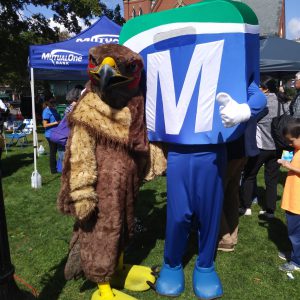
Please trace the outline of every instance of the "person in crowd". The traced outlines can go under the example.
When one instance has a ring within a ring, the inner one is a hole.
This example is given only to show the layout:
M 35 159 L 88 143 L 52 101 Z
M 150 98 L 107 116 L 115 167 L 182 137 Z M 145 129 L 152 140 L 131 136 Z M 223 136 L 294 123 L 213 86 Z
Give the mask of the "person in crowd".
M 65 111 L 65 115 L 66 115 L 71 112 L 73 108 L 77 102 L 81 95 L 82 90 L 84 89 L 83 86 L 79 85 L 77 85 L 69 91 L 66 96 L 66 100 L 69 104 Z
M 245 167 L 243 177 L 241 189 L 241 204 L 240 213 L 248 216 L 252 214 L 251 207 L 253 197 L 253 193 L 256 183 L 256 177 L 261 167 L 264 165 L 265 169 L 264 173 L 266 189 L 265 201 L 263 205 L 263 209 L 258 213 L 268 218 L 273 218 L 276 207 L 277 193 L 277 184 L 279 176 L 279 165 L 276 161 L 281 157 L 282 151 L 276 149 L 275 143 L 271 133 L 271 127 L 272 119 L 278 115 L 278 109 L 280 116 L 284 111 L 283 106 L 278 104 L 276 81 L 272 77 L 268 77 L 262 81 L 260 88 L 267 97 L 267 108 L 268 110 L 266 115 L 257 122 L 257 131 L 256 135 L 257 145 L 259 149 L 259 154 L 249 158 Z
M 292 247 L 292 251 L 290 255 L 283 256 L 279 254 L 281 258 L 291 260 L 280 266 L 280 270 L 285 272 L 300 271 L 300 118 L 293 120 L 287 124 L 283 131 L 284 136 L 290 143 L 290 144 L 294 149 L 294 156 L 291 162 L 285 160 L 279 159 L 278 163 L 289 171 L 285 184 L 284 189 L 281 208 L 286 211 L 288 234 Z
M 58 125 L 60 121 L 60 117 L 56 109 L 55 108 L 55 100 L 54 98 L 50 98 L 49 100 L 44 102 L 43 105 L 43 109 L 42 118 L 43 126 L 45 129 L 45 136 L 48 142 L 49 146 L 50 156 L 49 160 L 50 164 L 50 170 L 52 174 L 58 173 L 57 172 L 57 163 L 56 158 L 57 148 L 57 144 L 52 142 L 50 139 L 51 130 Z
M 291 103 L 290 108 L 290 112 L 292 116 L 296 118 L 300 118 L 300 70 L 295 76 L 295 80 L 294 85 L 297 92 L 295 96 L 295 97 Z
M 221 219 L 218 249 L 220 251 L 229 252 L 234 251 L 234 248 L 238 241 L 239 208 L 239 191 L 241 174 L 246 162 L 247 157 L 258 155 L 259 151 L 256 144 L 256 128 L 257 120 L 262 112 L 262 108 L 260 107 L 254 110 L 252 107 L 253 112 L 253 116 L 247 123 L 244 135 L 243 135 L 237 140 L 227 144 L 227 155 L 228 163 L 226 171 L 226 175 L 224 181 L 224 198 L 223 209 Z M 247 96 L 255 98 L 255 97 L 266 98 L 259 89 L 257 85 L 253 82 L 249 87 Z
M 61 135 L 68 134 L 70 133 L 64 129 L 67 124 L 67 122 L 65 119 L 66 116 L 72 111 L 74 107 L 81 95 L 83 88 L 81 85 L 77 85 L 69 91 L 66 96 L 66 100 L 69 104 L 65 110 L 64 115 L 64 119 L 62 121 L 61 125 L 56 129 L 60 129 L 60 131 Z M 57 171 L 61 173 L 62 172 L 63 164 L 65 149 L 65 145 L 58 144 L 57 147 L 58 156 L 57 167 Z M 52 135 L 51 139 L 54 143 L 55 142 L 55 138 L 53 141 L 53 137 Z M 65 141 L 67 141 L 68 136 L 65 136 Z M 66 122 L 65 124 L 62 123 Z
M 9 110 L 5 103 L 0 98 L 0 158 L 1 160 L 3 150 L 5 147 L 5 141 L 3 133 L 4 123 L 9 114 Z

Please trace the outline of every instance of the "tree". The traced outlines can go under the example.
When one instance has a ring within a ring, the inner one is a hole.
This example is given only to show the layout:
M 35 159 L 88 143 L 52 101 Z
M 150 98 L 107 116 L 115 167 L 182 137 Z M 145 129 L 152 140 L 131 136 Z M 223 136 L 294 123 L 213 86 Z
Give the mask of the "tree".
M 121 9 L 119 4 L 115 7 L 114 11 L 113 15 L 114 15 L 112 20 L 116 23 L 120 25 L 121 26 L 125 23 L 125 19 L 122 17 L 121 13 Z
M 66 0 L 62 1 L 54 0 L 0 0 L 0 38 L 1 42 L 0 61 L 0 84 L 7 84 L 17 90 L 23 86 L 28 84 L 28 73 L 27 62 L 29 45 L 34 44 L 44 44 L 58 41 L 60 37 L 60 33 L 58 28 L 53 29 L 49 26 L 50 20 L 46 19 L 41 13 L 31 15 L 30 17 L 25 16 L 23 12 L 29 4 L 37 6 L 43 6 L 53 10 L 53 20 L 64 25 L 70 33 L 79 33 L 81 29 L 78 23 L 77 17 L 84 19 L 86 25 L 90 25 L 90 19 L 101 14 L 101 6 L 98 0 Z

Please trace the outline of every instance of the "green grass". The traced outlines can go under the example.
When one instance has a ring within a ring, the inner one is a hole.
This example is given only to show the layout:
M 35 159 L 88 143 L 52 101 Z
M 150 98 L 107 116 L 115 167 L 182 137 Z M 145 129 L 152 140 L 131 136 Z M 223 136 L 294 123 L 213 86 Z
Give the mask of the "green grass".
M 68 243 L 71 234 L 73 222 L 72 218 L 61 215 L 56 208 L 56 199 L 60 184 L 60 175 L 50 175 L 48 161 L 49 157 L 45 155 L 38 158 L 38 170 L 42 176 L 43 184 L 41 189 L 35 190 L 31 188 L 30 178 L 33 170 L 33 163 L 32 146 L 22 148 L 12 147 L 7 156 L 3 152 L 3 185 L 10 245 L 12 260 L 16 269 L 16 274 L 38 290 L 41 300 L 88 300 L 95 289 L 95 284 L 84 280 L 66 282 L 62 274 L 68 251 Z M 283 210 L 279 208 L 279 200 L 276 213 L 276 219 L 266 222 L 258 218 L 259 205 L 253 205 L 253 217 L 241 217 L 240 222 L 239 242 L 234 253 L 217 253 L 216 265 L 224 286 L 224 299 L 300 299 L 300 274 L 295 274 L 295 280 L 289 280 L 285 274 L 279 271 L 278 267 L 282 262 L 277 256 L 277 251 L 289 248 Z M 166 193 L 165 178 L 161 177 L 142 186 L 136 210 L 137 214 L 143 221 L 148 231 L 133 242 L 127 256 L 128 261 L 139 263 L 150 266 L 160 264 L 163 256 L 166 204 Z M 185 260 L 186 264 L 185 268 L 186 288 L 184 293 L 179 299 L 195 299 L 192 289 L 192 282 L 191 278 L 196 255 L 196 240 L 192 236 Z M 142 300 L 162 299 L 151 290 L 144 293 L 128 293 Z M 261 172 L 258 177 L 259 193 L 261 199 L 264 194 L 263 173 Z M 282 192 L 282 187 L 286 174 L 282 172 L 278 188 L 278 201 Z M 48 145 L 41 135 L 39 137 L 43 145 Z M 22 289 L 26 289 L 23 285 L 19 284 Z

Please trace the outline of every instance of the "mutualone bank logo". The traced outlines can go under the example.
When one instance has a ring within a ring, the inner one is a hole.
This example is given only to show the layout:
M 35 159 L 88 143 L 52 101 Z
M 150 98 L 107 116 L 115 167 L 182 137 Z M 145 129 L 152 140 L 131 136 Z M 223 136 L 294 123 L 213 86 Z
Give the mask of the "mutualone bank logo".
M 75 52 L 67 50 L 59 49 L 55 49 L 50 52 L 46 53 L 42 53 L 41 59 L 44 60 L 50 60 L 53 64 L 54 65 L 68 65 L 71 63 L 82 62 L 83 56 L 82 54 Z
M 76 42 L 93 42 L 103 44 L 115 43 L 119 43 L 119 35 L 107 34 L 99 34 L 91 37 L 79 38 L 76 39 Z

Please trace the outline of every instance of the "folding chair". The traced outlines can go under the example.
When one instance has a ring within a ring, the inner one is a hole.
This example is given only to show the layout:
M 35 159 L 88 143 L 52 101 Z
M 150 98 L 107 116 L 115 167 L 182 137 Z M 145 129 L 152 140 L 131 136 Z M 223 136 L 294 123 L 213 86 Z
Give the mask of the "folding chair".
M 7 145 L 7 149 L 15 143 L 16 146 L 19 141 L 23 141 L 22 142 L 21 146 L 24 146 L 24 144 L 28 144 L 27 135 L 31 133 L 28 130 L 26 127 L 27 123 L 23 122 L 10 134 L 5 134 L 5 136 L 6 140 L 10 139 L 9 143 Z

